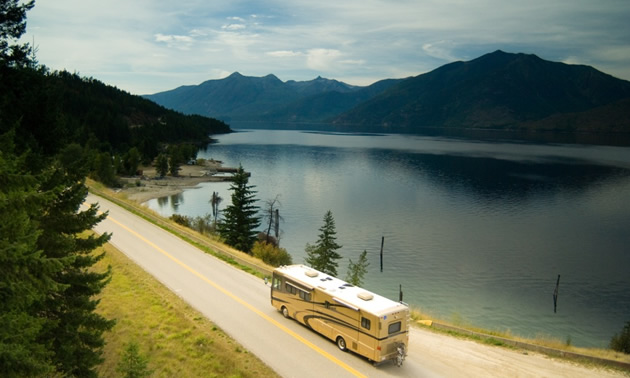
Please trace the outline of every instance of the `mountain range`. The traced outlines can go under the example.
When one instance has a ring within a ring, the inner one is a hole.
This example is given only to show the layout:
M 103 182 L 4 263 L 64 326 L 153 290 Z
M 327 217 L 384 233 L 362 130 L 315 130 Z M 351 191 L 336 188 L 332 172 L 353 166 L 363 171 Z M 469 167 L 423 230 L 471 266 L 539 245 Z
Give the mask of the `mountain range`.
M 364 87 L 354 86 L 338 81 L 319 77 L 310 81 L 282 81 L 272 74 L 262 77 L 247 77 L 235 72 L 225 79 L 211 80 L 192 86 L 184 86 L 168 91 L 145 96 L 161 105 L 189 114 L 199 114 L 220 119 L 238 127 L 244 123 L 249 127 L 280 128 L 305 128 L 317 124 L 322 128 L 338 131 L 367 132 L 419 133 L 424 129 L 464 129 L 623 133 L 630 133 L 630 83 L 601 72 L 590 66 L 568 64 L 544 60 L 535 55 L 507 53 L 499 50 L 469 61 L 450 63 L 424 74 L 404 79 L 386 79 Z

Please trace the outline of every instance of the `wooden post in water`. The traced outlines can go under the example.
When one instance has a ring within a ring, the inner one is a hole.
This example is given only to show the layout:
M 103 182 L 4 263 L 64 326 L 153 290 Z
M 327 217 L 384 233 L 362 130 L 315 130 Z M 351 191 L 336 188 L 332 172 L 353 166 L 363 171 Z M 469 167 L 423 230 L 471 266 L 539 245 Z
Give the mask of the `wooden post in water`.
M 383 272 L 383 252 L 384 240 L 384 236 L 382 236 L 381 246 L 380 253 L 380 271 Z
M 558 312 L 557 311 L 557 307 L 558 291 L 559 289 L 560 273 L 557 278 L 557 281 L 555 289 L 553 294 L 554 306 L 554 313 Z

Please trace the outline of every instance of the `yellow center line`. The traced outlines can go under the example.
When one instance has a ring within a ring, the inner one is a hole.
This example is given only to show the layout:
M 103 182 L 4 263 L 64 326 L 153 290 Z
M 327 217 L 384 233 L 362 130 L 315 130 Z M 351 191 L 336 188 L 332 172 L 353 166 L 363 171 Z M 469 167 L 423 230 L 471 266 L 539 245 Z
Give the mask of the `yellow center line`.
M 262 318 L 296 339 L 320 354 L 343 368 L 355 376 L 360 377 L 366 377 L 366 376 L 317 346 L 304 338 L 253 306 L 229 291 L 206 277 L 181 261 L 157 245 L 123 224 L 108 215 L 107 220 L 112 221 L 136 237 L 149 245 L 177 264 L 234 300 L 258 315 Z

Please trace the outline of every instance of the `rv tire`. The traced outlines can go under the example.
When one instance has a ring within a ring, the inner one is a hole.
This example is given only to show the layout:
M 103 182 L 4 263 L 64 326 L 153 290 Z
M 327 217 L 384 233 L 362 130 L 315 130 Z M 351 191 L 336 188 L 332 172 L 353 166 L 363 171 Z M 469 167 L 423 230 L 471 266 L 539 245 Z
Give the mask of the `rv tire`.
M 338 347 L 341 351 L 346 351 L 347 349 L 346 343 L 344 338 L 340 336 L 336 338 L 336 343 Z
M 288 310 L 284 305 L 281 309 L 281 311 L 284 317 L 288 319 L 289 318 L 290 318 Z

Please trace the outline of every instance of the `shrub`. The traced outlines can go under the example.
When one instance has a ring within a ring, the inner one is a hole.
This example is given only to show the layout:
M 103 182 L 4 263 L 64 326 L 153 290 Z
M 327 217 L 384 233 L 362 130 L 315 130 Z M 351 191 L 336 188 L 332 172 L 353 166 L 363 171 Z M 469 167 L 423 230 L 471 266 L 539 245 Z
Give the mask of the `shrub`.
M 174 214 L 169 218 L 178 224 L 190 228 L 191 226 L 191 217 L 186 216 L 184 215 Z
M 260 241 L 256 241 L 253 246 L 252 251 L 253 255 L 268 264 L 277 267 L 283 265 L 288 265 L 292 264 L 292 258 L 290 254 L 284 248 L 278 247 L 268 243 Z
M 625 325 L 620 334 L 615 334 L 612 338 L 610 342 L 610 348 L 616 351 L 625 353 L 630 355 L 630 320 Z
M 118 364 L 117 370 L 124 378 L 136 378 L 147 377 L 151 375 L 152 371 L 148 369 L 148 361 L 146 357 L 140 354 L 139 347 L 136 342 L 131 342 L 126 345 L 124 350 L 121 355 L 121 359 Z

